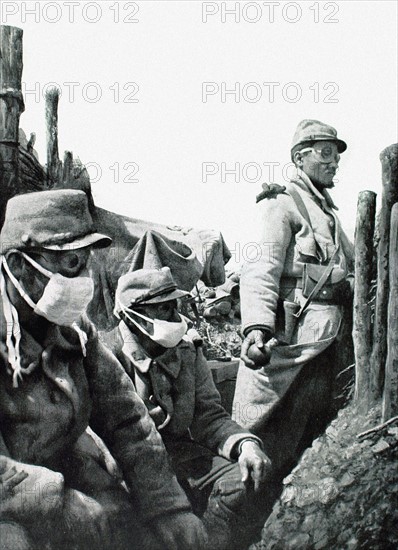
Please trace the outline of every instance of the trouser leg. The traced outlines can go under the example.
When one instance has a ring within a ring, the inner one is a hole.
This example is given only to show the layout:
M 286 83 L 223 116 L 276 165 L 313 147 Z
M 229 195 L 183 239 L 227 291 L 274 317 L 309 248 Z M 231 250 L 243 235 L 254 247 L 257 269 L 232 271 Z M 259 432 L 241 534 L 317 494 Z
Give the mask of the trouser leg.
M 35 537 L 46 549 L 43 540 L 50 545 L 51 550 L 85 550 L 97 548 L 103 550 L 156 550 L 156 545 L 149 530 L 142 524 L 132 497 L 121 485 L 119 481 L 110 476 L 107 471 L 90 456 L 84 453 L 70 453 L 61 464 L 60 470 L 64 476 L 66 489 L 62 511 L 55 517 L 49 518 L 49 522 L 42 526 L 36 526 Z
M 233 463 L 221 457 L 212 455 L 211 458 L 205 456 L 185 464 L 179 469 L 178 478 L 191 501 L 194 510 L 202 519 L 208 534 L 208 550 L 239 550 L 243 549 L 260 537 L 262 527 L 280 493 L 281 485 L 280 481 L 271 475 L 259 492 L 254 493 L 253 484 L 242 484 L 239 463 Z

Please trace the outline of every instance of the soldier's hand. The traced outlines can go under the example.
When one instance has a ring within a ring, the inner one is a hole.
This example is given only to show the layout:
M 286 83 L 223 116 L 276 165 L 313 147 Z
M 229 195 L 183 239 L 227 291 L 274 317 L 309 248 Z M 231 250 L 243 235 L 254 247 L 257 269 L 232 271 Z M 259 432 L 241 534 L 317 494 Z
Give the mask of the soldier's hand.
M 248 357 L 248 351 L 251 345 L 255 344 L 260 350 L 263 350 L 264 346 L 271 336 L 272 335 L 261 330 L 255 329 L 250 331 L 244 339 L 241 349 L 241 358 L 244 362 L 246 366 L 252 368 L 256 366 L 254 361 Z
M 15 466 L 16 465 L 9 467 L 9 462 L 5 456 L 0 456 L 0 493 L 3 499 L 8 498 L 14 495 L 14 489 L 23 481 L 28 477 L 28 474 L 22 470 L 18 472 Z
M 257 491 L 265 480 L 268 474 L 270 473 L 272 464 L 269 458 L 262 450 L 259 444 L 251 440 L 247 440 L 242 443 L 241 452 L 238 461 L 242 476 L 242 482 L 247 483 L 252 480 L 254 484 L 254 490 Z
M 0 489 L 1 493 L 0 504 L 0 516 L 16 521 L 33 520 L 39 521 L 48 514 L 53 512 L 62 505 L 64 486 L 64 480 L 61 474 L 40 466 L 22 463 L 5 456 L 0 456 Z
M 165 550 L 204 550 L 207 546 L 207 537 L 205 528 L 201 520 L 192 513 L 186 512 L 178 512 L 180 513 L 168 514 L 154 520 L 155 533 L 160 540 L 158 540 L 160 547 Z

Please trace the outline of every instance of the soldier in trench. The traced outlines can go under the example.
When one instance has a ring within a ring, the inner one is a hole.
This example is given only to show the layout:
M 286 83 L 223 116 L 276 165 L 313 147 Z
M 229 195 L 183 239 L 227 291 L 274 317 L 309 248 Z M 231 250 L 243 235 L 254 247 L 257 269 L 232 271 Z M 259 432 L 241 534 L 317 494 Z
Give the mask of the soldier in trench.
M 133 384 L 118 361 L 99 341 L 96 330 L 85 314 L 85 310 L 93 295 L 93 283 L 89 271 L 92 247 L 107 247 L 112 240 L 96 232 L 88 208 L 86 194 L 76 190 L 53 190 L 20 195 L 9 200 L 1 233 L 0 289 L 1 293 L 0 326 L 1 335 L 0 352 L 0 550 L 75 549 L 96 548 L 118 550 L 144 549 L 195 550 L 206 547 L 206 533 L 172 471 L 162 440 Z M 87 430 L 89 425 L 102 438 L 119 465 L 124 483 L 109 470 L 93 438 Z

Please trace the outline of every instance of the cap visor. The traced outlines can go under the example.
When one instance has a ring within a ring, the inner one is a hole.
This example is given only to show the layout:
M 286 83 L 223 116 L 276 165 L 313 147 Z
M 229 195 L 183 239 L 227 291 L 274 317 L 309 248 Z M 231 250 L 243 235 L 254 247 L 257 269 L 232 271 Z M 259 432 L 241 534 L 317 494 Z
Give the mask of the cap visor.
M 206 299 L 206 305 L 210 306 L 211 305 L 215 304 L 222 301 L 227 301 L 231 299 L 231 293 L 227 292 L 220 288 L 216 288 L 216 295 L 214 298 Z
M 187 296 L 191 296 L 189 292 L 177 289 L 176 290 L 151 298 L 145 300 L 145 301 L 139 303 L 133 304 L 137 306 L 141 305 L 160 303 L 169 301 L 173 300 Z
M 336 143 L 337 147 L 338 153 L 342 153 L 343 152 L 347 149 L 347 145 L 344 141 L 337 138 L 330 138 L 326 137 L 324 138 L 315 140 L 315 142 L 321 142 L 325 141 L 332 142 Z
M 49 250 L 62 251 L 70 250 L 74 250 L 82 248 L 89 246 L 94 246 L 97 248 L 104 248 L 108 246 L 112 243 L 112 239 L 104 234 L 97 233 L 93 233 L 67 243 L 56 245 L 41 245 L 41 247 Z

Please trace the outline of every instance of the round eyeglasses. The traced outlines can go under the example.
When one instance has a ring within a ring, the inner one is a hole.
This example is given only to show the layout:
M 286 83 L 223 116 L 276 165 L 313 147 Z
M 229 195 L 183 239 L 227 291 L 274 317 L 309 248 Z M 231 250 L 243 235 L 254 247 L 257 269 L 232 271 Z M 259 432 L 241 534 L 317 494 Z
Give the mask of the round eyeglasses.
M 318 161 L 322 163 L 328 164 L 334 162 L 338 163 L 340 159 L 340 155 L 337 151 L 337 148 L 333 147 L 329 145 L 325 145 L 323 146 L 319 145 L 319 146 L 305 148 L 300 151 L 302 153 L 309 152 L 313 152 L 316 156 Z

